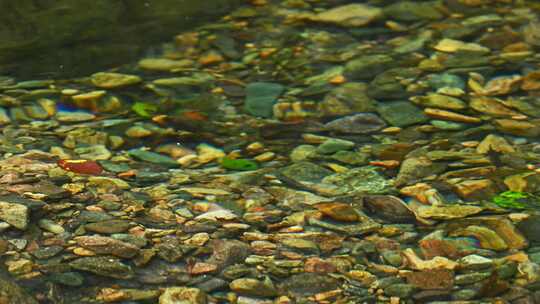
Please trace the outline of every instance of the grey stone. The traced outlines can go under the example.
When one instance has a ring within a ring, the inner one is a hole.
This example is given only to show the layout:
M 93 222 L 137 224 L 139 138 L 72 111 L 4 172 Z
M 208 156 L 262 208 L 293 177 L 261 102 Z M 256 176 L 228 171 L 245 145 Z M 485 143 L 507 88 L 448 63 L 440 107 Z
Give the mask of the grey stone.
M 286 167 L 281 170 L 281 174 L 288 179 L 298 183 L 305 183 L 303 182 L 311 183 L 315 183 L 320 182 L 323 178 L 332 174 L 333 172 L 327 169 L 313 163 L 309 162 L 300 162 L 293 164 Z
M 133 157 L 140 160 L 160 165 L 162 165 L 170 167 L 175 167 L 180 165 L 175 161 L 175 160 L 168 156 L 153 152 L 140 149 L 133 149 L 128 151 L 128 154 Z
M 387 124 L 376 115 L 372 113 L 360 113 L 353 115 L 344 117 L 333 120 L 325 124 L 325 128 L 330 131 L 334 131 L 342 133 L 361 134 L 366 134 L 378 131 L 385 127 Z
M 347 62 L 345 66 L 344 72 L 345 76 L 349 79 L 356 80 L 366 80 L 371 79 L 380 73 L 391 67 L 394 62 L 393 58 L 388 55 L 379 54 L 377 55 L 365 55 Z
M 64 285 L 69 286 L 75 287 L 80 286 L 84 283 L 84 277 L 80 274 L 76 272 L 67 272 L 63 273 L 53 273 L 48 276 L 48 279 L 52 281 L 53 282 Z
M 255 82 L 257 83 L 251 83 L 246 87 L 246 91 L 245 110 L 251 115 L 260 117 L 269 118 L 273 116 L 273 105 L 277 102 L 277 98 L 280 96 L 284 89 L 282 85 L 275 83 Z
M 295 295 L 302 296 L 307 295 L 311 295 L 319 293 L 336 289 L 339 285 L 339 283 L 336 279 L 326 275 L 321 274 L 307 273 L 300 274 L 295 274 L 288 278 L 281 284 L 281 288 L 286 290 Z
M 379 168 L 372 166 L 365 166 L 361 167 L 355 168 L 342 173 L 338 173 L 325 177 L 322 181 L 325 183 L 337 186 L 340 192 L 344 194 L 387 194 L 395 191 L 391 181 L 386 179 L 383 175 L 379 173 Z
M 212 254 L 206 262 L 217 265 L 218 270 L 222 270 L 228 266 L 238 263 L 243 262 L 249 255 L 251 251 L 249 246 L 241 241 L 235 240 L 220 240 L 217 239 L 210 241 L 210 247 L 213 249 Z
M 398 102 L 393 102 L 381 104 L 377 107 L 377 110 L 384 120 L 386 121 L 391 125 L 399 127 L 405 127 L 411 125 L 423 123 L 428 121 L 429 119 L 423 112 L 422 110 L 409 102 L 405 101 L 396 101 Z

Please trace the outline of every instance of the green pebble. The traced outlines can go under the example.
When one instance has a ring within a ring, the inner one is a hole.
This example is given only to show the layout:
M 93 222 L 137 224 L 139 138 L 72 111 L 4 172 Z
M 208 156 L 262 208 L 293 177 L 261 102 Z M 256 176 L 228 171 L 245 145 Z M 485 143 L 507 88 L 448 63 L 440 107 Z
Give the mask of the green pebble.
M 244 159 L 232 159 L 225 157 L 221 160 L 221 166 L 226 169 L 243 171 L 247 171 L 254 170 L 258 169 L 258 164 L 255 162 L 250 160 Z

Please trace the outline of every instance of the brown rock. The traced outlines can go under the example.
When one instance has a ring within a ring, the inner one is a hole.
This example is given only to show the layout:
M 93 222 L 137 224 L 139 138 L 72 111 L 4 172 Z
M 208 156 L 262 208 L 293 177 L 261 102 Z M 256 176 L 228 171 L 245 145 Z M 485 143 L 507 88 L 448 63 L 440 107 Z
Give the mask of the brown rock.
M 415 222 L 415 216 L 413 212 L 408 208 L 407 204 L 397 197 L 388 195 L 372 195 L 370 196 L 366 196 L 363 201 L 365 207 L 369 212 L 377 215 L 386 220 L 393 222 Z
M 350 222 L 354 222 L 359 220 L 359 217 L 355 209 L 351 206 L 347 204 L 343 203 L 334 202 L 332 203 L 324 203 L 318 204 L 314 206 L 316 208 L 320 211 L 325 215 L 335 220 L 339 221 Z
M 123 258 L 131 258 L 138 254 L 139 250 L 137 246 L 108 237 L 98 236 L 83 236 L 75 238 L 79 246 L 83 247 L 92 251 L 98 254 L 109 254 Z
M 405 187 L 400 189 L 400 194 L 408 196 L 413 197 L 419 201 L 420 202 L 425 204 L 429 204 L 428 195 L 427 196 L 427 191 L 431 190 L 435 190 L 428 184 L 424 183 L 418 183 L 416 184 L 411 186 Z
M 480 142 L 476 149 L 477 153 L 484 154 L 488 153 L 490 151 L 505 153 L 512 153 L 516 151 L 503 137 L 493 134 L 489 134 Z
M 505 185 L 512 191 L 526 192 L 530 192 L 532 193 L 537 192 L 540 188 L 540 174 L 536 172 L 527 172 L 525 173 L 517 174 L 506 177 L 504 180 Z
M 329 273 L 336 272 L 337 270 L 336 266 L 331 263 L 317 257 L 311 257 L 306 260 L 304 264 L 304 268 L 305 272 L 316 273 Z
M 444 181 L 449 182 L 449 180 L 456 178 L 464 178 L 468 179 L 473 178 L 482 178 L 490 177 L 496 170 L 496 166 L 485 166 L 483 167 L 478 167 L 459 170 L 450 171 L 440 175 L 438 179 Z
M 470 180 L 461 182 L 454 185 L 454 190 L 461 198 L 471 200 L 475 200 L 490 199 L 494 196 L 499 192 L 495 184 L 491 180 L 487 179 L 483 179 L 479 180 Z
M 522 79 L 521 75 L 513 75 L 511 76 L 507 76 L 494 78 L 487 82 L 482 91 L 482 94 L 491 96 L 500 95 L 505 95 L 513 92 L 519 89 Z
M 445 206 L 423 206 L 419 207 L 417 211 L 417 215 L 423 218 L 441 220 L 445 220 L 462 218 L 479 213 L 484 209 L 478 206 L 460 205 L 447 205 Z
M 540 90 L 540 70 L 536 70 L 538 71 L 533 71 L 527 74 L 524 78 L 521 87 L 522 90 L 530 91 L 533 90 Z
M 509 249 L 522 249 L 528 247 L 528 242 L 513 224 L 513 223 L 504 217 L 498 216 L 484 216 L 480 217 L 475 217 L 455 220 L 446 224 L 445 230 L 450 234 L 454 231 L 460 229 L 473 225 L 487 228 L 494 231 L 498 237 L 500 237 L 507 245 Z
M 216 264 L 218 271 L 219 271 L 228 266 L 238 263 L 242 263 L 245 259 L 249 255 L 251 251 L 249 246 L 241 241 L 235 240 L 225 240 L 215 239 L 210 242 L 210 246 L 214 252 L 206 262 L 212 264 Z
M 193 266 L 188 268 L 189 273 L 195 275 L 203 274 L 207 273 L 211 273 L 217 270 L 217 266 L 213 264 L 206 263 L 200 262 L 196 262 Z
M 179 303 L 200 304 L 207 304 L 207 295 L 201 290 L 196 288 L 180 287 L 170 287 L 165 289 L 165 290 L 159 299 L 159 304 L 175 304 Z
M 493 121 L 495 127 L 501 132 L 513 135 L 529 137 L 535 137 L 540 135 L 540 125 L 536 124 L 529 121 L 523 121 L 508 119 L 497 119 Z
M 472 237 L 478 240 L 481 248 L 499 251 L 507 250 L 508 246 L 505 242 L 497 233 L 490 229 L 482 226 L 471 225 L 464 228 L 457 229 L 451 232 L 449 236 L 455 237 L 457 236 Z
M 419 242 L 419 246 L 422 252 L 423 256 L 427 259 L 431 259 L 437 256 L 445 257 L 455 259 L 459 257 L 459 251 L 456 243 L 448 240 L 442 239 L 425 239 L 420 241 Z
M 441 289 L 448 290 L 453 287 L 454 279 L 454 275 L 453 271 L 446 269 L 432 269 L 416 272 L 410 272 L 405 275 L 408 283 L 413 285 L 421 289 Z
M 433 162 L 426 157 L 416 157 L 414 158 L 409 158 L 403 161 L 401 165 L 400 170 L 397 177 L 396 176 L 395 185 L 398 187 L 408 185 L 415 183 L 419 181 L 423 178 L 431 175 L 435 175 L 443 172 L 446 168 L 446 164 L 442 163 Z
M 424 108 L 424 113 L 430 117 L 438 119 L 458 122 L 469 123 L 480 123 L 481 119 L 474 117 L 461 114 L 449 111 L 431 108 L 426 108 L 425 110 Z
M 423 260 L 417 256 L 415 252 L 411 248 L 407 248 L 402 253 L 403 257 L 407 260 L 407 265 L 412 269 L 421 270 L 442 269 L 454 270 L 459 264 L 453 261 L 443 257 L 438 256 L 433 258 L 429 260 Z
M 470 103 L 470 107 L 476 111 L 493 116 L 514 116 L 521 115 L 521 113 L 511 110 L 495 99 L 487 97 L 477 97 L 471 99 Z

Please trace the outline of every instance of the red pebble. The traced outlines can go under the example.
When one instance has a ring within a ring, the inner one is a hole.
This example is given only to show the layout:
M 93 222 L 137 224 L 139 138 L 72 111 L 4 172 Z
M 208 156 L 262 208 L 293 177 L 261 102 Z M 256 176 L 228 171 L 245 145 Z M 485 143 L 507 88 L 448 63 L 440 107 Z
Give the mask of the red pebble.
M 59 160 L 57 164 L 63 169 L 69 171 L 82 174 L 97 175 L 101 174 L 103 170 L 101 166 L 97 162 L 89 160 Z

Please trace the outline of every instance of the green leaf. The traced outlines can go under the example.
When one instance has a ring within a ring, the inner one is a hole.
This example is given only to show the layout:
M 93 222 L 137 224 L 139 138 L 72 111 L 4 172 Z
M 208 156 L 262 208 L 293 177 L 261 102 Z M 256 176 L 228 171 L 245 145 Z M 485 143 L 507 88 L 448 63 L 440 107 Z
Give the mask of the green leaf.
M 155 104 L 142 102 L 135 102 L 137 103 L 133 104 L 132 109 L 135 113 L 142 117 L 148 118 L 150 117 L 157 112 L 158 108 Z
M 528 201 L 535 196 L 527 192 L 511 191 L 506 191 L 499 194 L 493 198 L 493 202 L 499 206 L 499 207 L 511 209 L 526 209 L 528 206 Z

